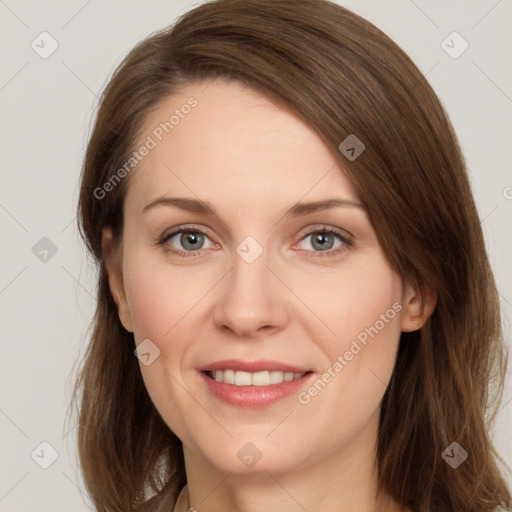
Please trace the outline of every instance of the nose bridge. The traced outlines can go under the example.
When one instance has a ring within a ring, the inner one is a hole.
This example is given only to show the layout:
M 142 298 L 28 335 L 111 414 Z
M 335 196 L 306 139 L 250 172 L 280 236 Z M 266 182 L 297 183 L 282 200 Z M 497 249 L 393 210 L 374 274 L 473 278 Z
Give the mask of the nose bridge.
M 246 237 L 236 248 L 233 258 L 232 268 L 224 281 L 222 296 L 217 304 L 216 321 L 218 325 L 226 327 L 240 335 L 256 334 L 260 328 L 281 328 L 286 321 L 286 308 L 284 290 L 279 290 L 279 282 L 269 269 L 272 258 L 270 252 L 260 244 L 252 237 Z

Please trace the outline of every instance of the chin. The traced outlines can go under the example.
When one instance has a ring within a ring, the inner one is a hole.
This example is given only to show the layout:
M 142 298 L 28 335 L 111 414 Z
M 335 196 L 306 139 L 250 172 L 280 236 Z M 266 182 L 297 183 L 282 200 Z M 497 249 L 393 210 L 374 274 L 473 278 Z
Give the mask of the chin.
M 245 437 L 241 440 L 233 440 L 226 446 L 218 446 L 213 451 L 210 446 L 204 451 L 202 456 L 209 460 L 212 465 L 222 472 L 240 474 L 254 474 L 268 472 L 273 474 L 288 473 L 306 465 L 306 461 L 311 462 L 311 458 L 307 453 L 301 454 L 299 443 L 289 443 L 284 446 L 280 444 L 279 446 L 267 440 L 258 441 L 254 435 L 252 442 Z

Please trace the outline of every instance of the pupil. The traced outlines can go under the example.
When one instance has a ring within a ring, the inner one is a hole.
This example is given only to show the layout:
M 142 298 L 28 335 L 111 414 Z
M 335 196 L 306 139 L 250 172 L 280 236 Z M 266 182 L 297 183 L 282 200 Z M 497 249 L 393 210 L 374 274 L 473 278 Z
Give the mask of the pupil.
M 316 244 L 314 243 L 319 244 L 317 248 L 324 249 L 328 249 L 332 248 L 333 244 L 333 239 L 331 235 L 327 233 L 318 233 L 314 238 L 313 247 Z
M 183 233 L 181 237 L 181 242 L 184 248 L 189 249 L 196 249 L 200 244 L 202 237 L 203 236 L 198 233 L 189 232 L 187 233 Z

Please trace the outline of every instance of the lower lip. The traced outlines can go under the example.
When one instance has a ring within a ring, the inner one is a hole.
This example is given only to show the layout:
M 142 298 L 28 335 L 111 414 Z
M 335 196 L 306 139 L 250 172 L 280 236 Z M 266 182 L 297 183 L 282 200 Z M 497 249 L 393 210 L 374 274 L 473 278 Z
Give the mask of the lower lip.
M 312 376 L 313 373 L 306 374 L 296 380 L 265 386 L 238 386 L 217 381 L 207 376 L 204 372 L 200 372 L 201 376 L 205 382 L 211 393 L 219 399 L 228 404 L 240 407 L 255 408 L 261 408 L 275 403 L 299 391 Z

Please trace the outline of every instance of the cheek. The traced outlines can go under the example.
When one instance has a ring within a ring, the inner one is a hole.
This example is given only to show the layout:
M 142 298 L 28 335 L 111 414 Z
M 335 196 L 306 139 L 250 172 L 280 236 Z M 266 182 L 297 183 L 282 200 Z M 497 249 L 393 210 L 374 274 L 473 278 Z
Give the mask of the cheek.
M 170 420 L 173 430 L 181 433 L 180 418 L 184 417 L 190 398 L 185 390 L 197 385 L 197 373 L 194 368 L 203 347 L 201 340 L 208 339 L 207 327 L 204 321 L 205 307 L 208 294 L 218 279 L 218 273 L 204 272 L 169 264 L 165 259 L 143 251 L 134 250 L 124 263 L 125 290 L 133 326 L 135 340 L 137 345 L 148 339 L 158 348 L 158 357 L 148 366 L 140 365 L 143 378 L 147 389 L 158 410 L 182 411 L 182 415 L 174 414 Z
M 338 315 L 333 313 L 332 317 L 336 324 L 335 329 L 344 349 L 362 356 L 363 348 L 368 355 L 375 353 L 374 357 L 381 357 L 389 353 L 393 356 L 400 333 L 400 312 L 402 308 L 399 284 L 391 274 L 381 274 L 378 279 L 357 279 L 351 288 L 350 294 L 342 298 Z M 357 350 L 361 346 L 361 353 Z M 347 358 L 352 357 L 347 353 Z
M 136 341 L 149 337 L 157 345 L 162 343 L 191 312 L 194 305 L 197 305 L 208 289 L 204 284 L 189 277 L 177 268 L 164 263 L 156 263 L 152 257 L 151 264 L 144 265 L 144 255 L 139 257 L 134 257 L 126 262 L 125 273 L 125 283 L 127 299 L 133 324 Z
M 322 276 L 300 276 L 293 285 L 299 297 L 303 297 L 312 313 L 317 317 L 316 326 L 316 336 L 311 337 L 317 340 L 320 333 L 327 344 L 335 348 L 342 348 L 348 341 L 357 339 L 362 343 L 379 335 L 379 338 L 396 338 L 400 332 L 400 317 L 402 294 L 402 282 L 381 254 L 360 262 L 358 266 L 353 265 L 337 272 Z
M 392 375 L 401 332 L 402 280 L 381 256 L 362 266 L 339 272 L 335 279 L 316 280 L 316 286 L 309 279 L 295 284 L 302 287 L 300 293 L 308 297 L 308 305 L 315 314 L 316 318 L 303 324 L 311 339 L 316 340 L 317 347 L 322 353 L 324 364 L 318 385 L 313 389 L 307 390 L 299 402 L 305 404 L 315 397 L 316 403 L 346 406 L 353 410 L 372 410 L 379 402 Z M 330 390 L 323 392 L 324 387 Z
M 135 341 L 138 346 L 143 340 L 149 339 L 159 350 L 158 356 L 148 366 L 140 364 L 141 373 L 147 390 L 153 402 L 171 428 L 181 439 L 190 441 L 188 428 L 186 427 L 187 407 L 190 407 L 190 397 L 186 390 L 191 384 L 191 373 L 183 374 L 182 367 L 186 365 L 186 358 L 190 356 L 190 326 L 197 323 L 194 318 L 200 302 L 208 288 L 192 282 L 194 278 L 185 281 L 182 270 L 153 262 L 149 265 L 145 265 L 144 257 L 136 258 L 133 254 L 125 263 L 125 290 L 133 325 Z

